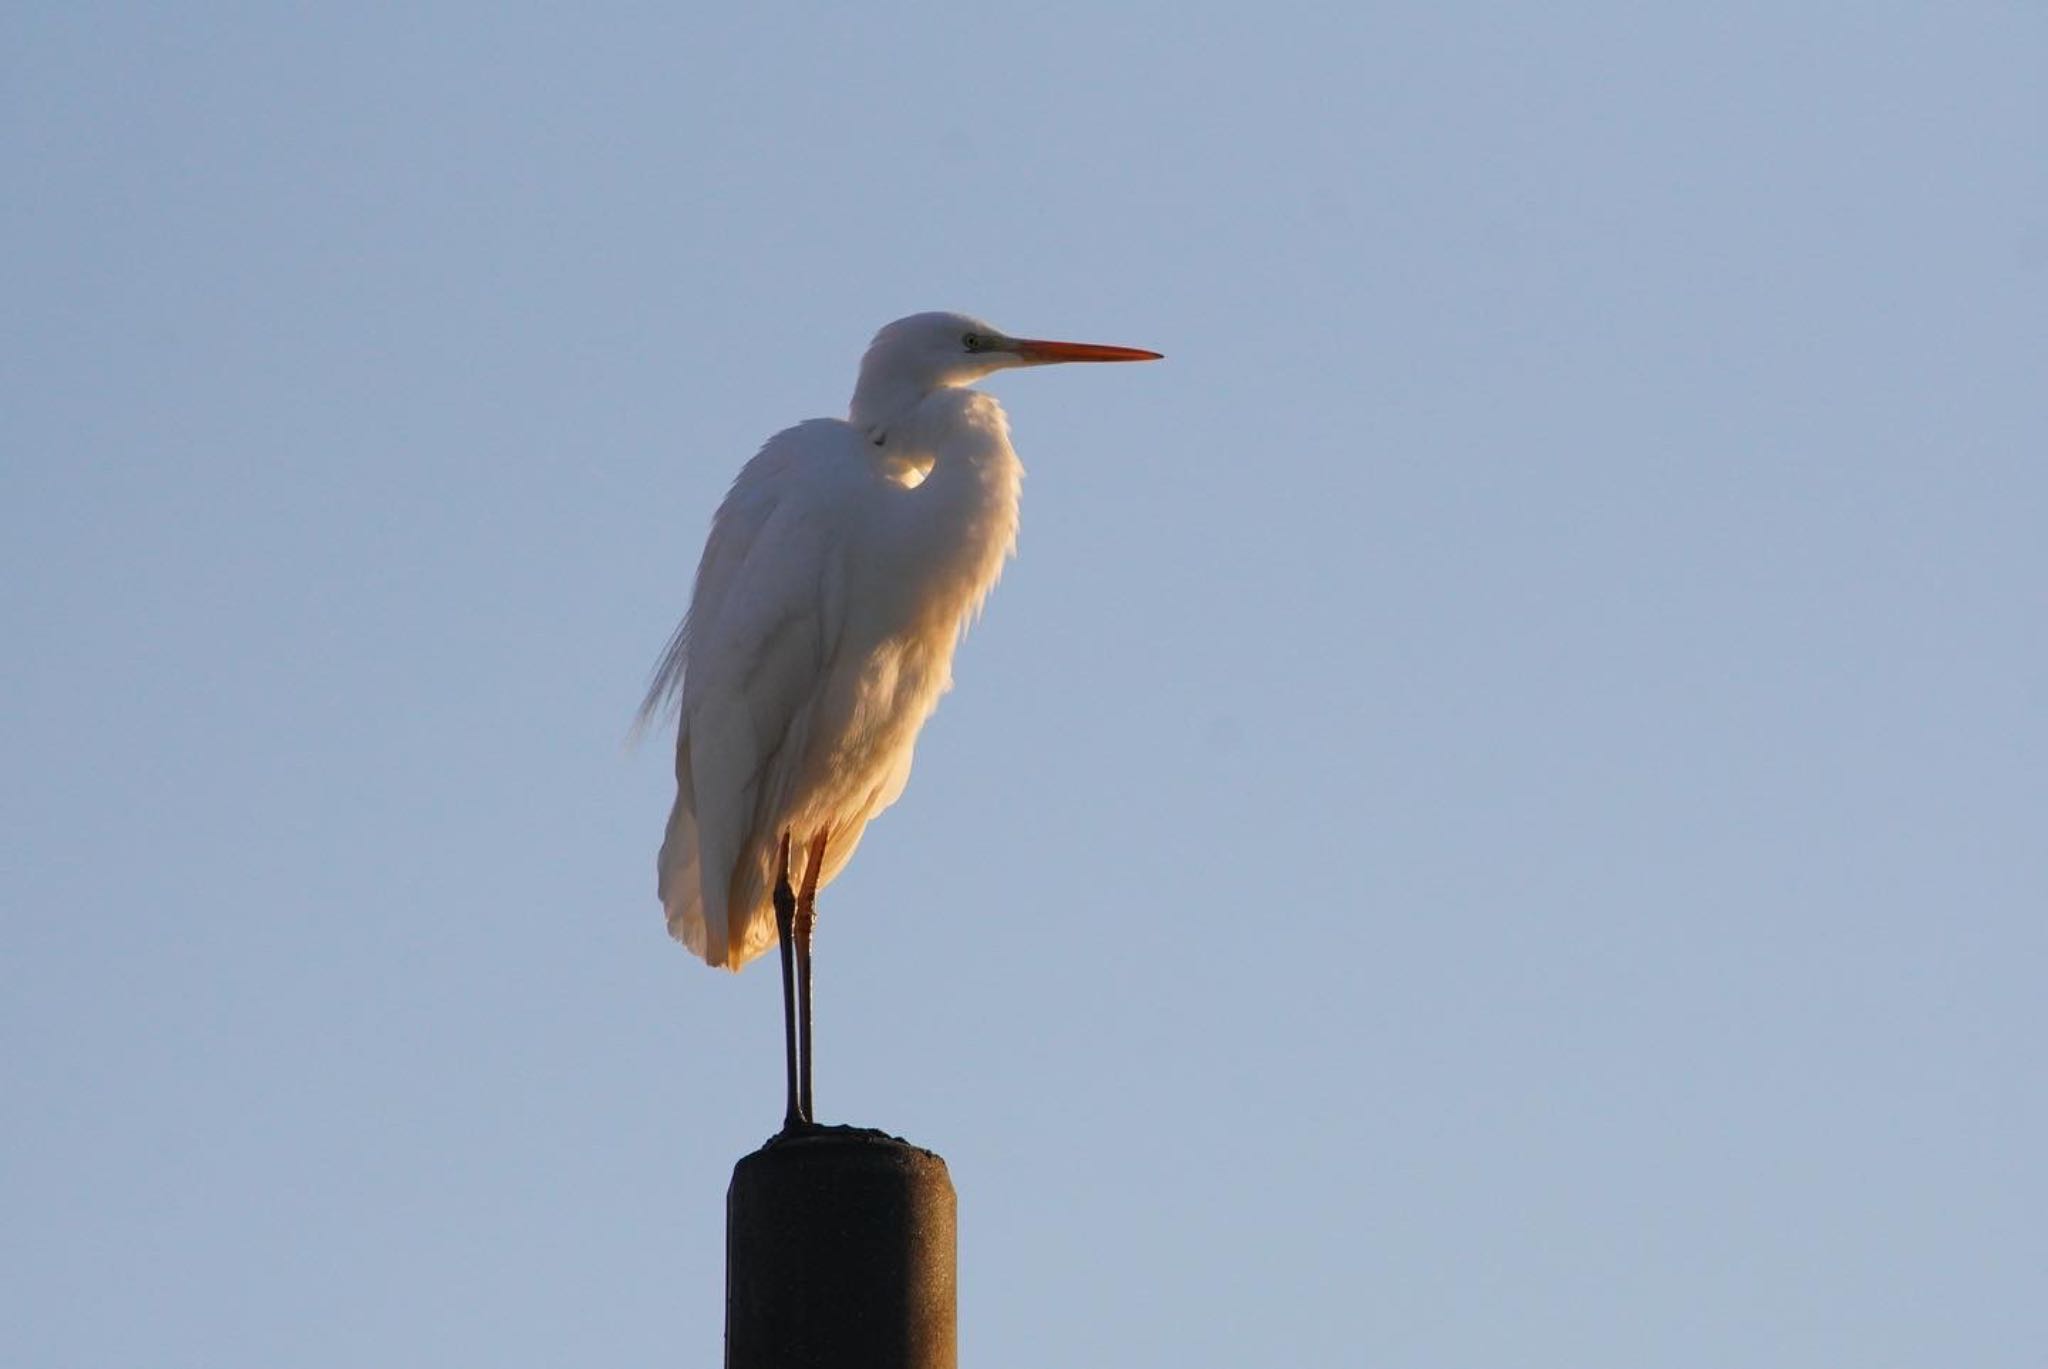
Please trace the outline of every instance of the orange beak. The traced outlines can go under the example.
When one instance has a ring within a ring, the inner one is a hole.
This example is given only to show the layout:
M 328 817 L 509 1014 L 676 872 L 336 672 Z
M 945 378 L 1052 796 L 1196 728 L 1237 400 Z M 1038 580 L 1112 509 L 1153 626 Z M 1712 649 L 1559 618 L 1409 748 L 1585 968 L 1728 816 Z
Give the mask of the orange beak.
M 1030 339 L 1011 339 L 1008 347 L 1027 365 L 1073 362 L 1126 362 L 1162 359 L 1162 354 L 1142 349 L 1096 344 Z

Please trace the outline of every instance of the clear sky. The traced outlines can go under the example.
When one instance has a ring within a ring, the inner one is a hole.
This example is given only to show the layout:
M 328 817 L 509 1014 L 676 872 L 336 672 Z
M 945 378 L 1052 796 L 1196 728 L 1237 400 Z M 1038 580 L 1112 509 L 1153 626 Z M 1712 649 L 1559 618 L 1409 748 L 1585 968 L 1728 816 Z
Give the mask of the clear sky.
M 627 6 L 66 4 L 12 4 L 0 22 L 0 460 L 0 906 L 0 1359 L 39 1369 L 716 1364 L 720 1343 L 723 1195 L 730 1167 L 780 1120 L 779 1010 L 773 965 L 716 975 L 666 940 L 652 891 L 668 746 L 622 744 L 724 485 L 775 428 L 843 408 L 866 337 L 904 312 L 963 308 L 1016 332 L 1154 347 L 1168 362 L 999 377 L 1029 475 L 1020 554 L 963 653 L 910 787 L 821 905 L 819 1113 L 900 1132 L 946 1155 L 960 1192 L 962 1362 L 985 1369 L 1058 1365 L 2037 1369 L 2048 1350 L 2048 82 L 2048 16 L 2036 4 Z

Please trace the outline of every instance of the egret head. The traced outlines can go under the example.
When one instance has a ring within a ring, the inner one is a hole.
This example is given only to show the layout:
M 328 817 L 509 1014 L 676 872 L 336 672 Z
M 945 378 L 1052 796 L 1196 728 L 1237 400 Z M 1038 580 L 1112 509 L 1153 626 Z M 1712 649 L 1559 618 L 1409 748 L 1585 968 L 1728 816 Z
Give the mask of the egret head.
M 879 330 L 864 356 L 852 405 L 852 420 L 863 428 L 887 422 L 934 390 L 967 385 L 997 371 L 1014 367 L 1070 362 L 1158 360 L 1159 354 L 1139 349 L 1010 337 L 981 319 L 953 312 L 926 312 L 896 320 Z

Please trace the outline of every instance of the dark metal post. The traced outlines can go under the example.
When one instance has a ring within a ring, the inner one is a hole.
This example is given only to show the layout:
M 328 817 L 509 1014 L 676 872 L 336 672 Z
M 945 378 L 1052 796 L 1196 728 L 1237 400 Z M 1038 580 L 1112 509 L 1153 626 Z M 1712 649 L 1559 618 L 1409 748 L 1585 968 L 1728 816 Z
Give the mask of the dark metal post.
M 728 1193 L 726 1369 L 956 1369 L 956 1196 L 942 1158 L 878 1131 L 831 1126 L 779 1137 L 737 1163 Z

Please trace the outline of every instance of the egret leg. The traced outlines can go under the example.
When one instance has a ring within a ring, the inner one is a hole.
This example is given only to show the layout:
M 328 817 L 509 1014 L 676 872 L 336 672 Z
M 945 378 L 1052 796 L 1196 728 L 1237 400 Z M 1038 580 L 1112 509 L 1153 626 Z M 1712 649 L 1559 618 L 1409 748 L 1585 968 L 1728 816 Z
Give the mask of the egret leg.
M 798 1046 L 793 951 L 793 929 L 796 901 L 789 882 L 789 836 L 785 833 L 780 840 L 778 856 L 778 878 L 771 897 L 777 922 L 782 978 L 786 1071 L 786 1109 L 784 1131 L 792 1130 L 802 1125 L 803 1115 L 799 1105 Z
M 826 834 L 821 832 L 809 842 L 806 865 L 796 903 L 794 922 L 799 1013 L 800 1063 L 799 1107 L 804 1120 L 814 1124 L 812 1069 L 813 1058 L 811 941 L 815 918 L 815 897 L 825 851 Z

